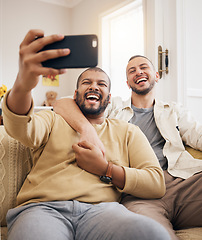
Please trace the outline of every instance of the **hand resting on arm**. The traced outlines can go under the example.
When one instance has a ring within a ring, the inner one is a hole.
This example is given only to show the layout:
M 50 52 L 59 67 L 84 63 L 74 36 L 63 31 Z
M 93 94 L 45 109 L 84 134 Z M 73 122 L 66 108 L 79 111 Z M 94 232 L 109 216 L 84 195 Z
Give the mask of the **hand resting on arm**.
M 84 170 L 99 176 L 102 176 L 106 174 L 108 163 L 106 159 L 99 148 L 89 142 L 85 141 L 83 141 L 73 145 L 72 147 L 75 153 L 77 164 L 80 168 L 84 169 Z M 124 169 L 120 166 L 113 164 L 112 173 L 112 182 L 113 184 L 121 189 L 123 189 L 125 184 L 125 174 Z

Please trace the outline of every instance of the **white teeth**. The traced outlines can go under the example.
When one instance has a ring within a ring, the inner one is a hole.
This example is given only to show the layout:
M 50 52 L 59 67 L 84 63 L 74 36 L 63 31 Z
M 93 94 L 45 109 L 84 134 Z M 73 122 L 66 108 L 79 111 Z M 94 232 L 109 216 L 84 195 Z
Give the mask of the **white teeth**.
M 135 83 L 138 83 L 142 81 L 147 81 L 147 79 L 146 78 L 142 78 L 136 81 L 138 82 Z
M 95 99 L 99 100 L 99 97 L 96 95 L 89 95 L 88 94 L 87 99 L 91 98 L 95 98 Z

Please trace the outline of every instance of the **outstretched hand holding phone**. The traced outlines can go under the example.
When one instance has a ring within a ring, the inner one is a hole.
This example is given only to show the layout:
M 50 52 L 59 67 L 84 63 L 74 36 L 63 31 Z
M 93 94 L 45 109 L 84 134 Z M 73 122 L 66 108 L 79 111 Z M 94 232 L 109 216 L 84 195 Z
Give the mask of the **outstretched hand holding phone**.
M 20 46 L 19 55 L 19 71 L 16 80 L 12 89 L 11 90 L 7 99 L 7 104 L 10 110 L 17 114 L 23 115 L 27 113 L 31 106 L 31 91 L 38 83 L 40 75 L 53 75 L 62 74 L 67 71 L 63 69 L 57 69 L 45 67 L 40 63 L 47 60 L 60 57 L 69 55 L 71 50 L 67 49 L 56 49 L 44 51 L 41 51 L 45 46 L 54 42 L 60 41 L 65 37 L 62 35 L 53 35 L 44 37 L 44 31 L 36 29 L 34 30 L 30 30 L 25 37 Z

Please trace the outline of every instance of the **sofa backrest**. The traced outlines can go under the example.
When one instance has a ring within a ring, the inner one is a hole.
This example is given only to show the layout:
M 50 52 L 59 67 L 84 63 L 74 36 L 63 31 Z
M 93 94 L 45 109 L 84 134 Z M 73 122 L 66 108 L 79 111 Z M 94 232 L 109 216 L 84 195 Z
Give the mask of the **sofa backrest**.
M 32 153 L 30 149 L 26 147 L 16 140 L 10 137 L 6 132 L 3 126 L 1 124 L 0 129 L 0 226 L 2 227 L 6 226 L 6 215 L 8 210 L 16 206 L 16 197 L 27 175 L 31 168 L 32 164 Z

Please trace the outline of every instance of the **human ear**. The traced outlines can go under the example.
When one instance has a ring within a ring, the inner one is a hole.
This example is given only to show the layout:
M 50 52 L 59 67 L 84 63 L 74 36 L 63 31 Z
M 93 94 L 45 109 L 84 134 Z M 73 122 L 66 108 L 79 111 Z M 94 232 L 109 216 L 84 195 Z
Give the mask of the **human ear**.
M 155 80 L 158 84 L 158 82 L 160 78 L 160 76 L 158 72 L 156 72 L 156 79 Z
M 131 88 L 127 80 L 126 82 L 129 89 Z
M 76 97 L 78 90 L 75 90 L 74 94 L 73 99 L 76 100 Z
M 111 103 L 111 93 L 109 93 L 109 99 L 108 103 Z

